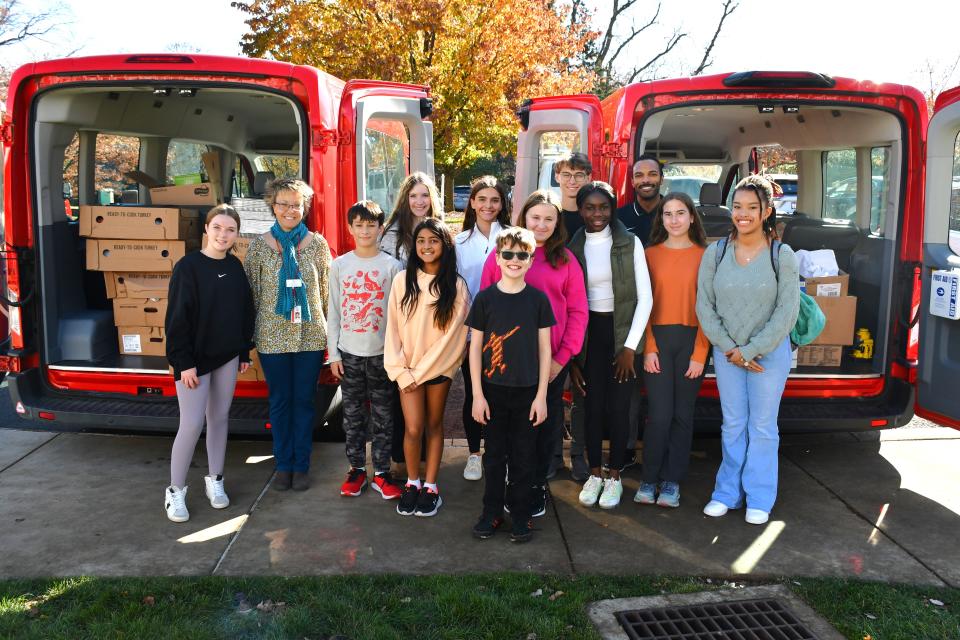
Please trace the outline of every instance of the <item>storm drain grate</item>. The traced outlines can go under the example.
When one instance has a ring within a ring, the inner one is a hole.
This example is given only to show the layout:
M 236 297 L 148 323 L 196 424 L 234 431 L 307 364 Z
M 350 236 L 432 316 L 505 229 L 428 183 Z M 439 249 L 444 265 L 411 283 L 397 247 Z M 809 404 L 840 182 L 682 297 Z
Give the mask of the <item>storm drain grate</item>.
M 614 614 L 629 639 L 662 640 L 818 640 L 816 636 L 778 599 L 757 599 L 730 602 L 621 611 Z

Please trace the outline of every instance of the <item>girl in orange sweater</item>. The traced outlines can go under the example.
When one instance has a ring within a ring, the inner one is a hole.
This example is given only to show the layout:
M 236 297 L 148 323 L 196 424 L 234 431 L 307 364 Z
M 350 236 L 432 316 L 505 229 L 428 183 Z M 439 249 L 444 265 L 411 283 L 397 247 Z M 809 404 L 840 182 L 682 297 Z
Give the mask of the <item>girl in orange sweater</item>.
M 447 227 L 437 219 L 427 218 L 418 224 L 414 231 L 414 249 L 409 258 L 406 270 L 394 278 L 389 298 L 384 357 L 384 366 L 390 379 L 396 381 L 400 391 L 405 427 L 403 446 L 407 463 L 408 479 L 397 507 L 400 515 L 434 516 L 442 503 L 436 482 L 443 450 L 443 413 L 452 378 L 463 358 L 467 329 L 464 323 L 467 315 L 469 295 L 466 283 L 458 274 L 453 239 Z M 425 482 L 421 486 L 419 465 L 424 429 L 427 444 Z
M 710 344 L 699 325 L 696 313 L 697 278 L 699 265 L 705 249 L 705 232 L 692 200 L 686 193 L 674 192 L 665 197 L 653 220 L 649 246 L 645 251 L 653 292 L 653 309 L 646 331 L 644 354 L 644 377 L 648 401 L 648 420 L 645 428 L 642 483 L 634 498 L 636 503 L 679 507 L 679 484 L 687 470 L 692 440 L 694 411 Z

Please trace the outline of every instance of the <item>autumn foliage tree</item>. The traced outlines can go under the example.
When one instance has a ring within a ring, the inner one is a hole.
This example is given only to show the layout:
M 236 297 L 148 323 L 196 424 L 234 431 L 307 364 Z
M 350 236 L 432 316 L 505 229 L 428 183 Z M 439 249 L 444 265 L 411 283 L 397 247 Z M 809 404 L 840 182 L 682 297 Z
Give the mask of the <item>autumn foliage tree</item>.
M 256 0 L 231 4 L 246 14 L 249 31 L 240 43 L 244 54 L 315 66 L 340 78 L 369 78 L 429 85 L 434 96 L 435 161 L 439 172 L 450 173 L 482 157 L 509 152 L 515 147 L 517 124 L 514 113 L 524 98 L 588 90 L 593 84 L 593 71 L 577 67 L 574 61 L 592 34 L 581 25 L 570 26 L 570 15 L 546 0 Z

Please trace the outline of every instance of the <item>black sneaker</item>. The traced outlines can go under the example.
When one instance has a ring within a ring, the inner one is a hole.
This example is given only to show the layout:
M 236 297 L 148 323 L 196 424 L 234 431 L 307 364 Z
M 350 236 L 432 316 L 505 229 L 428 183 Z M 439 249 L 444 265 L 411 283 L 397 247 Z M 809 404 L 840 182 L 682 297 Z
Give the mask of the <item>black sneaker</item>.
M 546 511 L 547 492 L 546 487 L 540 486 L 534 486 L 531 490 L 531 517 L 540 517 L 545 515 Z
M 396 509 L 398 514 L 405 516 L 413 515 L 416 509 L 420 494 L 420 488 L 410 484 L 406 484 L 403 489 L 399 502 Z
M 523 543 L 528 542 L 533 538 L 533 533 L 530 521 L 524 522 L 518 522 L 514 521 L 510 537 L 510 541 L 514 543 Z
M 415 516 L 428 517 L 436 515 L 439 508 L 442 504 L 442 499 L 438 493 L 424 487 L 420 492 L 416 505 L 415 512 Z
M 474 526 L 472 531 L 475 538 L 482 539 L 487 539 L 493 536 L 498 528 L 502 525 L 504 521 L 502 517 L 489 517 L 484 514 Z

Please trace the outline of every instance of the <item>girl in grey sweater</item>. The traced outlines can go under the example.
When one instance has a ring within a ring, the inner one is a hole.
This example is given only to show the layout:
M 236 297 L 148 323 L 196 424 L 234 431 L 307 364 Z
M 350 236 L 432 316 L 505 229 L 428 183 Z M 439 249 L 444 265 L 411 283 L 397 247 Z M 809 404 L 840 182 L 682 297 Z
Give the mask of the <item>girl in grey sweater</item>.
M 738 183 L 734 194 L 732 215 L 734 227 L 730 237 L 708 247 L 700 264 L 698 280 L 697 316 L 704 332 L 714 346 L 713 359 L 723 415 L 722 436 L 722 459 L 711 501 L 703 508 L 706 515 L 717 517 L 746 504 L 746 522 L 753 524 L 766 523 L 777 493 L 779 438 L 777 420 L 780 401 L 791 365 L 789 334 L 796 322 L 799 309 L 799 277 L 796 257 L 790 247 L 776 243 L 770 182 L 753 174 Z

